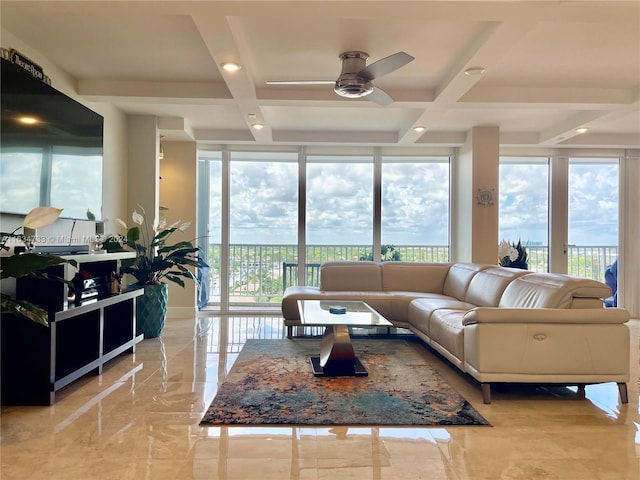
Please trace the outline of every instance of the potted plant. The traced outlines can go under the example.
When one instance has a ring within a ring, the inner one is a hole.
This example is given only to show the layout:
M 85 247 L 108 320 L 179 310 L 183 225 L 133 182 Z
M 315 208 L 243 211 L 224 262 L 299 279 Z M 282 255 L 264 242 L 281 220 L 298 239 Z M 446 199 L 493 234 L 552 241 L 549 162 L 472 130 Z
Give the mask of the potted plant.
M 401 261 L 401 255 L 394 245 L 381 245 L 381 261 Z M 360 261 L 373 261 L 373 252 L 369 252 L 358 257 Z
M 120 219 L 116 221 L 126 229 L 126 236 L 111 236 L 104 244 L 108 251 L 120 250 L 124 247 L 134 251 L 136 255 L 131 264 L 124 266 L 120 272 L 124 274 L 130 274 L 135 277 L 137 286 L 144 288 L 144 295 L 139 298 L 137 304 L 137 325 L 138 333 L 144 333 L 145 338 L 154 338 L 161 334 L 165 324 L 168 295 L 168 285 L 164 281 L 170 281 L 184 287 L 184 279 L 190 279 L 197 283 L 198 279 L 189 267 L 201 268 L 209 266 L 199 256 L 200 249 L 187 240 L 171 244 L 166 243 L 175 231 L 184 231 L 190 226 L 190 222 L 183 223 L 177 222 L 167 226 L 165 221 L 149 226 L 144 209 L 138 204 L 139 213 L 136 209 L 131 216 L 135 226 L 129 227 Z
M 515 268 L 528 269 L 528 254 L 520 239 L 519 239 L 517 243 L 509 243 L 508 241 L 504 240 L 499 244 L 498 255 L 499 264 L 502 266 Z
M 55 222 L 63 210 L 52 207 L 36 207 L 26 215 L 21 226 L 10 232 L 0 232 L 0 251 L 8 252 L 12 249 L 6 244 L 12 239 L 23 243 L 26 249 L 25 253 L 14 253 L 2 256 L 0 264 L 0 279 L 16 278 L 31 276 L 63 281 L 63 279 L 49 275 L 44 270 L 49 267 L 67 262 L 77 267 L 77 263 L 73 260 L 67 260 L 55 255 L 33 253 L 33 234 L 36 229 L 44 227 Z M 48 315 L 45 310 L 30 302 L 17 299 L 2 291 L 1 296 L 1 310 L 3 315 L 22 316 L 48 327 Z M 21 228 L 23 233 L 18 233 Z

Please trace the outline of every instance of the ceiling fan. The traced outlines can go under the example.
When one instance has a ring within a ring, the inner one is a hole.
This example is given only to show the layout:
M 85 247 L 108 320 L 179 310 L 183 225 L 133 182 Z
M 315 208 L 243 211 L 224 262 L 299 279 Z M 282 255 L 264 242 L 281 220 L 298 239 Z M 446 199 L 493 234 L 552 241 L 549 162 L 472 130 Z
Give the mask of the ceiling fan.
M 393 98 L 382 89 L 373 85 L 372 81 L 390 73 L 402 67 L 412 61 L 414 57 L 404 52 L 398 52 L 368 65 L 366 63 L 369 57 L 367 53 L 360 51 L 348 51 L 338 55 L 342 62 L 342 70 L 337 80 L 277 81 L 265 81 L 270 85 L 295 85 L 334 84 L 334 90 L 338 95 L 349 98 L 358 98 L 363 97 L 379 105 L 387 105 L 393 102 Z

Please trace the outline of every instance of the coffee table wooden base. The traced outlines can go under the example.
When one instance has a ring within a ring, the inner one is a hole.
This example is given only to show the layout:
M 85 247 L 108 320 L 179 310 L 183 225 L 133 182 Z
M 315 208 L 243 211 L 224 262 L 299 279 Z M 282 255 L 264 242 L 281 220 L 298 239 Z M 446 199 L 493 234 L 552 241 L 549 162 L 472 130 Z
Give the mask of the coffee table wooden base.
M 356 356 L 350 338 L 348 326 L 342 325 L 330 325 L 325 328 L 321 345 L 320 355 L 310 357 L 311 365 L 315 376 L 367 376 L 368 372 Z

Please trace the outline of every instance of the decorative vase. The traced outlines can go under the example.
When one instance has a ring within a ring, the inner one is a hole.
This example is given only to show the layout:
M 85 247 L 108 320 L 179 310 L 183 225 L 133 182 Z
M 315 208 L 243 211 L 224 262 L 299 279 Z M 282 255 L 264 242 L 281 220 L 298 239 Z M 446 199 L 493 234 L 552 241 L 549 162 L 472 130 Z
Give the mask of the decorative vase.
M 517 268 L 521 269 L 528 270 L 528 262 L 514 261 L 508 266 L 512 268 Z
M 155 338 L 161 335 L 164 328 L 167 311 L 168 293 L 168 285 L 164 283 L 154 285 L 144 285 L 144 294 L 138 298 L 136 311 L 137 321 L 137 334 L 144 334 L 144 338 Z

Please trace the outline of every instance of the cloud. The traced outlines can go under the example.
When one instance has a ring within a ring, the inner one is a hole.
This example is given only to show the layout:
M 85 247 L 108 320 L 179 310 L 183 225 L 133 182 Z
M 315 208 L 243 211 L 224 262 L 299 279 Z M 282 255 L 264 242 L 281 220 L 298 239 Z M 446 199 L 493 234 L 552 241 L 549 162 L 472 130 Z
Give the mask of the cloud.
M 398 245 L 447 245 L 449 236 L 449 163 L 431 163 L 391 162 L 382 164 L 382 242 Z M 373 163 L 350 163 L 345 156 L 340 162 L 307 164 L 306 194 L 307 242 L 311 244 L 327 244 L 366 245 L 372 243 L 373 227 Z M 298 166 L 296 162 L 231 162 L 231 243 L 297 244 Z M 499 237 L 547 245 L 549 208 L 548 164 L 534 164 L 502 164 L 500 168 L 499 197 Z M 592 164 L 570 166 L 570 243 L 594 245 L 617 245 L 618 166 Z M 212 238 L 220 238 L 220 173 L 219 162 L 212 162 L 212 182 L 210 199 Z

